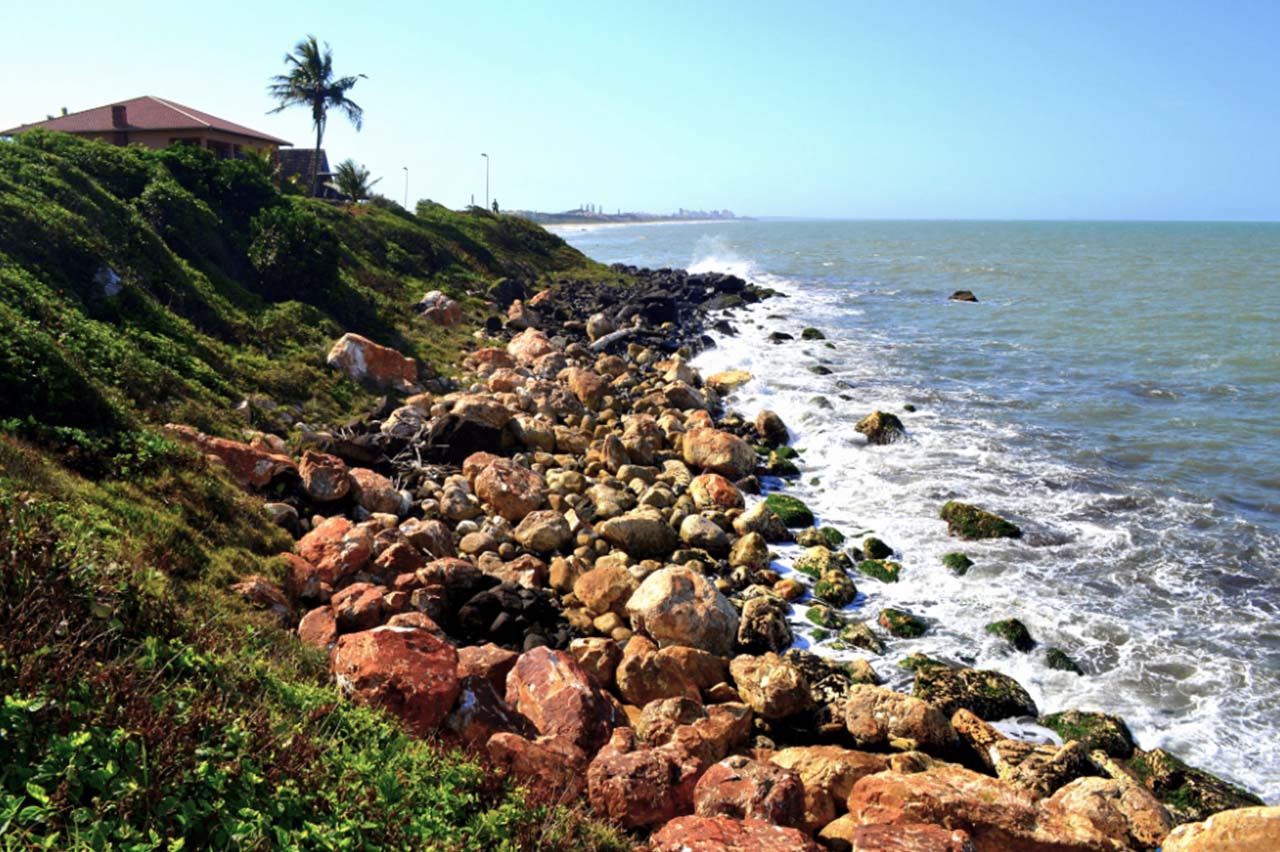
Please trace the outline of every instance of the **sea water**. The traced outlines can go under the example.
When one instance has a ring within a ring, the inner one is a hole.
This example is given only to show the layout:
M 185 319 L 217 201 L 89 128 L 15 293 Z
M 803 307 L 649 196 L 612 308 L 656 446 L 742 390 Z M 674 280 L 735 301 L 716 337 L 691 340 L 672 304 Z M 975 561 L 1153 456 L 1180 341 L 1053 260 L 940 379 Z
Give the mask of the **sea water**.
M 860 593 L 849 614 L 871 620 L 887 605 L 925 616 L 931 631 L 919 640 L 892 640 L 887 656 L 870 660 L 891 685 L 907 690 L 910 676 L 896 662 L 915 651 L 1007 672 L 1025 685 L 1043 713 L 1075 708 L 1123 715 L 1143 748 L 1161 747 L 1280 803 L 1280 224 L 1202 223 L 743 221 L 722 223 L 561 229 L 567 241 L 599 261 L 733 272 L 787 294 L 733 315 L 739 335 L 716 335 L 718 347 L 696 359 L 703 374 L 743 367 L 756 377 L 727 401 L 748 418 L 767 407 L 781 413 L 802 453 L 802 478 L 787 485 L 827 523 L 850 534 L 872 532 L 896 550 L 902 581 L 892 585 L 856 575 Z M 949 498 L 974 503 L 1021 524 L 1023 539 L 965 544 L 949 537 L 937 511 Z M 876 408 L 902 417 L 910 439 L 887 446 L 869 446 L 852 426 Z M 1022 655 L 982 629 L 988 621 L 1019 617 L 1040 646 Z M 1045 648 L 1065 650 L 1085 671 L 1083 676 L 1047 668 Z M 953 549 L 965 551 L 976 564 L 961 578 L 944 568 L 939 558 Z M 850 656 L 816 641 L 797 607 L 798 644 L 832 656 Z M 822 330 L 827 341 L 799 340 L 806 325 Z M 977 304 L 947 300 L 961 288 L 975 292 Z M 772 331 L 790 332 L 797 340 L 770 345 Z

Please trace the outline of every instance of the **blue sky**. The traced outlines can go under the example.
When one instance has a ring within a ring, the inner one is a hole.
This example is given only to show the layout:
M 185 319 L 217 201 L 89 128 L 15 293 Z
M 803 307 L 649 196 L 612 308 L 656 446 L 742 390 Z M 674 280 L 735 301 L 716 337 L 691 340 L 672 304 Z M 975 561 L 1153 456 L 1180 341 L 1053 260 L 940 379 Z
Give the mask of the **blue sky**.
M 384 178 L 378 190 L 400 199 L 408 165 L 410 199 L 429 197 L 455 207 L 484 194 L 484 151 L 492 156 L 492 192 L 503 206 L 555 210 L 590 202 L 625 211 L 726 206 L 744 214 L 873 218 L 1039 218 L 1280 219 L 1280 2 L 1077 2 L 676 2 L 308 3 L 47 3 L 27 3 L 6 22 L 2 127 L 148 93 L 165 97 L 307 145 L 313 137 L 306 111 L 271 116 L 265 81 L 282 70 L 281 57 L 306 32 L 332 43 L 338 73 L 367 73 L 352 94 L 367 112 L 362 133 L 332 119 L 325 143 L 332 160 L 351 156 Z

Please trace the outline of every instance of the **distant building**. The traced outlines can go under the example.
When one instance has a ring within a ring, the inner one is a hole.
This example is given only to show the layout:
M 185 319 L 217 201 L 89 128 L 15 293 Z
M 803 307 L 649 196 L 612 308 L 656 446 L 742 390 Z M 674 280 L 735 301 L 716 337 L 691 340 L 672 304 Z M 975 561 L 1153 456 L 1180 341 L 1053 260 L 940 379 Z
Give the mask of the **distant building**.
M 38 128 L 65 132 L 118 145 L 139 144 L 152 149 L 161 149 L 176 143 L 190 144 L 208 149 L 219 159 L 239 158 L 247 149 L 274 154 L 283 146 L 292 145 L 287 141 L 170 101 L 152 96 L 143 96 L 1 131 L 0 136 L 13 136 Z
M 312 170 L 316 151 L 312 149 L 289 148 L 278 151 L 280 176 L 285 179 L 295 179 L 304 192 L 310 194 L 312 183 Z M 333 173 L 330 168 L 325 149 L 319 149 L 319 177 L 320 187 L 318 197 L 323 199 L 340 200 L 345 198 L 333 184 Z

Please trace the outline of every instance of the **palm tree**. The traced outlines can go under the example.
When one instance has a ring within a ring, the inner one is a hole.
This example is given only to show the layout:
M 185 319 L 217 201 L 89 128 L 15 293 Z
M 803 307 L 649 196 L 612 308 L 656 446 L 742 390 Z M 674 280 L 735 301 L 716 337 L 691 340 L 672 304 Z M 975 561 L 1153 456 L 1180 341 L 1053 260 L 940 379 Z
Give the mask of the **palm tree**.
M 372 188 L 381 178 L 370 181 L 371 174 L 367 168 L 362 165 L 357 165 L 354 160 L 349 158 L 338 165 L 334 174 L 334 183 L 339 192 L 356 202 L 364 200 L 370 196 Z
M 347 93 L 364 74 L 339 78 L 334 77 L 332 67 L 332 52 L 327 42 L 322 49 L 313 35 L 309 35 L 295 46 L 293 53 L 285 55 L 284 62 L 289 68 L 288 73 L 274 76 L 267 90 L 280 103 L 271 113 L 278 113 L 289 107 L 302 105 L 310 107 L 316 134 L 315 152 L 312 161 L 312 195 L 319 195 L 319 172 L 321 147 L 328 112 L 331 108 L 341 110 L 358 130 L 362 128 L 363 109 L 347 97 Z

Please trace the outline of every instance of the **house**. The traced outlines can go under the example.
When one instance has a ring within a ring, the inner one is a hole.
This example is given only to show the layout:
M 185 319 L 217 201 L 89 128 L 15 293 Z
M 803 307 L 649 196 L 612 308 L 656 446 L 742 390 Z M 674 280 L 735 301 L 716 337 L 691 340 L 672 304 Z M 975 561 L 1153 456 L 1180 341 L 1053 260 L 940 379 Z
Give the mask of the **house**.
M 121 145 L 138 144 L 154 149 L 164 148 L 176 143 L 192 144 L 210 150 L 219 159 L 239 158 L 247 148 L 276 155 L 281 145 L 287 146 L 291 143 L 270 135 L 158 97 L 143 96 L 0 131 L 0 136 L 13 136 L 37 128 L 60 131 Z

